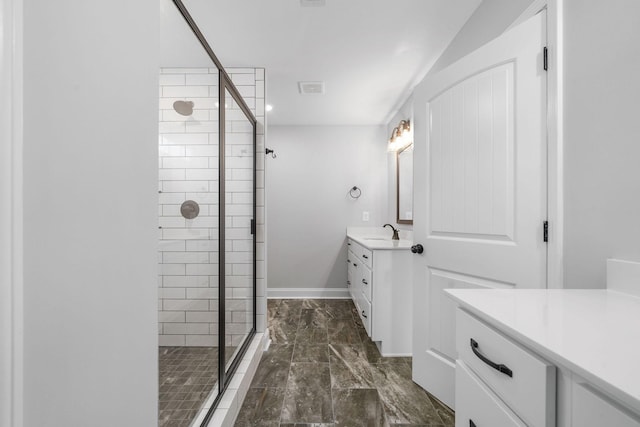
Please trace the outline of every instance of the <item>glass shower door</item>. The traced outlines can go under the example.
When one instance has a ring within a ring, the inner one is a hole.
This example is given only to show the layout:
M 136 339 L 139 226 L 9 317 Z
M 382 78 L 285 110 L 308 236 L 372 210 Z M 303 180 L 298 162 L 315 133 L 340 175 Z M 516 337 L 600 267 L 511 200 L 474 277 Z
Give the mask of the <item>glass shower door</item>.
M 163 15 L 166 28 L 173 29 L 163 37 L 164 52 L 160 80 L 160 207 L 160 267 L 159 294 L 160 388 L 159 392 L 160 427 L 175 425 L 196 427 L 208 425 L 256 331 L 255 271 L 256 167 L 256 120 L 251 110 L 256 104 L 245 78 L 242 97 L 181 0 L 173 0 L 179 13 Z M 181 15 L 190 31 L 180 31 L 176 21 Z
M 225 321 L 224 329 L 225 349 L 225 371 L 229 370 L 248 337 L 254 330 L 254 280 L 255 276 L 254 265 L 255 243 L 255 153 L 254 138 L 255 126 L 245 113 L 230 88 L 225 88 L 225 97 L 224 169 L 225 175 L 225 295 L 224 299 Z
M 185 424 L 194 420 L 202 407 L 210 407 L 218 395 L 218 371 L 219 349 L 218 325 L 219 299 L 219 247 L 218 243 L 219 227 L 218 161 L 220 148 L 218 126 L 219 74 L 217 69 L 206 67 L 173 67 L 160 69 L 159 188 L 159 268 L 159 427 Z

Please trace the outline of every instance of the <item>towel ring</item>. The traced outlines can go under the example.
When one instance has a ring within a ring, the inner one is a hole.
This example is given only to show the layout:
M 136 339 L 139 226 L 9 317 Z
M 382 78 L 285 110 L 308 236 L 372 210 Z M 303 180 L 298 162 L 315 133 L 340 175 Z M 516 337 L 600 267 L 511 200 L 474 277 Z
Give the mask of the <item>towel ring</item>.
M 361 189 L 356 186 L 353 186 L 350 190 L 349 192 L 350 196 L 354 199 L 358 199 L 361 195 L 362 193 Z

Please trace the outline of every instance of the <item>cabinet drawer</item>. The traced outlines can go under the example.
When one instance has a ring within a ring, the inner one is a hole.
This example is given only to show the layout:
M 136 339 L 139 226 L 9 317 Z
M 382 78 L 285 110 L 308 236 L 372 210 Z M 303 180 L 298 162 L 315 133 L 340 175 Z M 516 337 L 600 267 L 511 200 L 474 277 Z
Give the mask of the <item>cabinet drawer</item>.
M 372 290 L 371 292 L 372 286 L 372 273 L 370 269 L 366 266 L 362 266 L 361 271 L 360 284 L 362 289 L 362 293 L 369 302 L 371 302 Z
M 354 280 L 358 279 L 354 279 L 354 275 L 353 268 L 351 264 L 349 264 L 347 278 L 347 287 L 352 298 L 354 297 L 354 291 L 353 293 L 354 285 Z
M 358 279 L 357 267 L 354 265 L 354 261 L 356 258 L 352 251 L 348 249 L 347 258 L 347 285 L 350 290 L 352 289 L 355 283 Z
M 359 261 L 361 263 L 368 266 L 370 268 L 372 268 L 372 261 L 373 255 L 372 251 L 368 249 L 356 242 L 349 238 L 347 241 L 348 248 L 356 257 Z
M 366 248 L 362 247 L 360 247 L 360 251 L 361 261 L 367 266 L 371 269 L 372 267 L 372 263 L 373 255 L 372 251 Z
M 555 404 L 556 374 L 555 367 L 512 341 L 481 321 L 458 308 L 456 319 L 456 346 L 459 358 L 477 374 L 489 387 L 502 400 L 530 427 L 553 427 L 555 423 Z
M 364 265 L 364 264 L 361 259 L 357 252 L 350 252 L 349 255 L 349 259 L 355 268 L 356 267 L 359 271 Z
M 360 260 L 362 257 L 362 251 L 363 247 L 358 243 L 350 239 L 347 240 L 347 245 L 348 251 L 350 251 L 354 254 L 356 259 Z
M 366 331 L 369 336 L 371 336 L 371 305 L 370 303 L 361 292 L 357 299 L 358 303 L 358 312 L 363 323 Z
M 353 264 L 358 258 L 357 256 L 350 248 L 347 253 L 347 262 L 351 264 Z
M 640 427 L 640 419 L 619 407 L 608 399 L 600 396 L 597 392 L 587 385 L 575 383 L 573 388 L 572 399 L 572 425 L 575 427 L 600 427 L 604 426 L 627 427 Z
M 524 423 L 496 396 L 471 371 L 463 362 L 458 361 L 456 364 L 455 377 L 456 427 L 467 427 L 471 426 L 482 427 L 527 427 Z

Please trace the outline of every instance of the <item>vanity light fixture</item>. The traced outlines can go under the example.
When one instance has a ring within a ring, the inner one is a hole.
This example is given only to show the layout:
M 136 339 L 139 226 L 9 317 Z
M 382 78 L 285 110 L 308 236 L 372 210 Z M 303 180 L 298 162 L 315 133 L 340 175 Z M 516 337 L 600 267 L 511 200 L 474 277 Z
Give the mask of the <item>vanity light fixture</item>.
M 388 142 L 388 152 L 396 152 L 409 145 L 413 142 L 411 136 L 411 131 L 410 120 L 401 120 L 398 126 L 393 129 L 391 136 Z

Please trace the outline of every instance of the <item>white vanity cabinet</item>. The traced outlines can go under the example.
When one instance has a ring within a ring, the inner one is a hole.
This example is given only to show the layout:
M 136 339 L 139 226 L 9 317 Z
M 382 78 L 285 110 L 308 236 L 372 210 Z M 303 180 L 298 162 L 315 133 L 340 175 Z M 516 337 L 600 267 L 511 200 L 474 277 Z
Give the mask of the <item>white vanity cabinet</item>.
M 450 289 L 446 291 L 458 304 L 456 315 L 456 348 L 457 352 L 455 394 L 456 427 L 513 426 L 544 427 L 640 427 L 640 348 L 637 344 L 637 332 L 640 325 L 640 298 L 604 290 L 506 290 Z
M 347 284 L 351 296 L 368 335 L 379 344 L 379 348 L 383 356 L 411 356 L 412 329 L 411 325 L 412 313 L 411 253 L 408 244 L 393 246 L 393 242 L 376 240 L 369 245 L 359 242 L 352 238 L 347 238 L 347 261 L 348 265 Z

